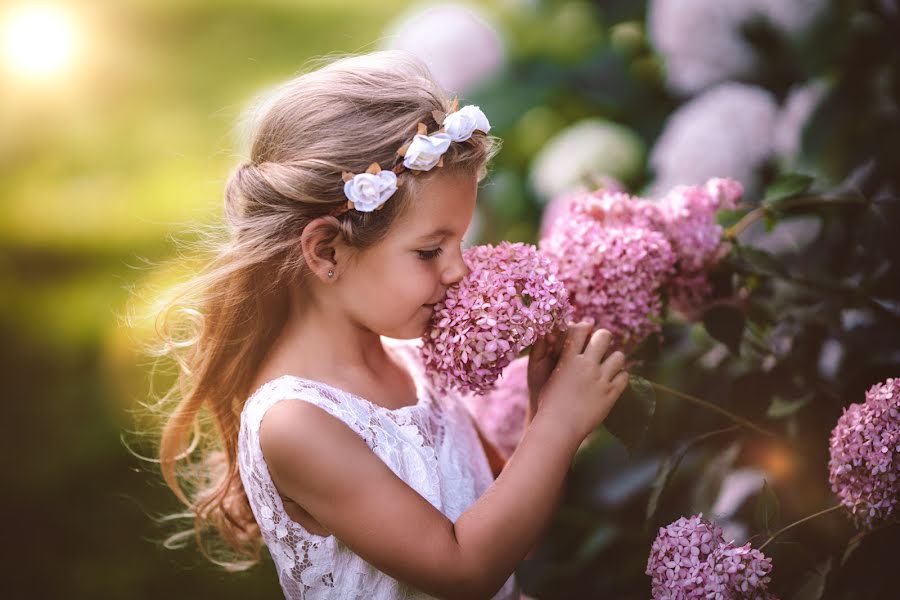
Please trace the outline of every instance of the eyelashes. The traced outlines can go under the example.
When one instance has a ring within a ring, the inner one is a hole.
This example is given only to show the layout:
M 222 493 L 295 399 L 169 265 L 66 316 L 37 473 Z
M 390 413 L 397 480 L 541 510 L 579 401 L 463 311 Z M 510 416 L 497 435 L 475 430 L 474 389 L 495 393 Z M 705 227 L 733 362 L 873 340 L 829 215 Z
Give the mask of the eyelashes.
M 429 261 L 434 259 L 442 254 L 443 250 L 440 246 L 434 250 L 421 250 L 417 251 L 420 260 Z

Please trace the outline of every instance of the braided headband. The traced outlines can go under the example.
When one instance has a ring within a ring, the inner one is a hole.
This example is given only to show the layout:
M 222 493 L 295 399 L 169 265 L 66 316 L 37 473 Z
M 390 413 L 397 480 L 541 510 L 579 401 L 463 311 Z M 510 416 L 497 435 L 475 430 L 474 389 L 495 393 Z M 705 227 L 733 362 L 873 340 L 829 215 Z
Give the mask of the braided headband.
M 382 170 L 378 163 L 372 163 L 364 173 L 354 174 L 346 171 L 341 174 L 344 182 L 344 193 L 348 200 L 347 204 L 333 215 L 337 216 L 352 209 L 363 212 L 369 212 L 382 209 L 383 205 L 396 191 L 402 183 L 397 176 L 404 168 L 414 171 L 430 171 L 434 166 L 443 167 L 443 155 L 449 148 L 451 142 L 461 142 L 469 139 L 476 129 L 488 134 L 490 125 L 486 117 L 478 106 L 468 105 L 459 109 L 458 100 L 454 99 L 447 114 L 437 110 L 432 113 L 440 127 L 435 133 L 428 135 L 426 124 L 419 122 L 418 131 L 413 140 L 400 148 L 397 153 L 404 161 L 390 170 Z

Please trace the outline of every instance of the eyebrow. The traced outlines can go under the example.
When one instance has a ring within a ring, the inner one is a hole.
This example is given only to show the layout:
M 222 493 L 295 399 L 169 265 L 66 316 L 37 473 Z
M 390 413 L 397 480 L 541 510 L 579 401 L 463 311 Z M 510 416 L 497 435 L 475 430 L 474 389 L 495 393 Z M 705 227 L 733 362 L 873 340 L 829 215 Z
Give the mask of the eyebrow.
M 421 236 L 417 239 L 420 241 L 441 237 L 452 235 L 453 231 L 445 227 L 442 227 L 432 232 L 432 233 Z

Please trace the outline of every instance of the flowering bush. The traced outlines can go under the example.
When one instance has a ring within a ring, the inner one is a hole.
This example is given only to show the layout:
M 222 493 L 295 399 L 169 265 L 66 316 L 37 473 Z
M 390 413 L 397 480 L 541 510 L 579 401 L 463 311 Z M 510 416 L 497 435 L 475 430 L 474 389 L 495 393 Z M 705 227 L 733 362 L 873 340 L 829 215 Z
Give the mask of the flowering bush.
M 858 524 L 871 528 L 896 516 L 896 507 L 900 493 L 900 388 L 900 378 L 891 378 L 880 384 L 875 384 L 866 393 L 866 402 L 854 404 L 845 409 L 830 437 L 829 481 L 834 492 Z
M 457 286 L 449 289 L 446 298 L 436 306 L 430 330 L 423 337 L 422 356 L 433 383 L 442 392 L 452 388 L 481 395 L 491 389 L 503 369 L 525 349 L 557 327 L 564 329 L 572 313 L 566 289 L 553 273 L 549 259 L 532 245 L 503 242 L 495 247 L 491 245 L 475 246 L 465 250 L 464 259 L 472 272 Z
M 766 588 L 770 580 L 771 560 L 758 550 L 752 549 L 749 543 L 739 547 L 724 540 L 721 529 L 699 515 L 681 519 L 661 529 L 652 545 L 645 573 L 651 577 L 652 597 L 656 600 L 685 600 L 705 598 L 732 599 L 736 598 L 763 599 L 772 598 Z
M 734 209 L 743 192 L 742 184 L 732 179 L 714 178 L 699 186 L 678 186 L 663 197 L 659 204 L 662 226 L 677 256 L 677 272 L 666 285 L 666 291 L 672 308 L 688 316 L 694 316 L 697 308 L 709 294 L 710 288 L 706 273 L 716 263 L 721 246 L 723 229 L 716 221 L 716 212 L 721 209 Z
M 590 317 L 615 334 L 618 342 L 627 349 L 633 347 L 648 335 L 659 330 L 664 297 L 668 297 L 672 307 L 690 317 L 695 317 L 697 309 L 709 295 L 710 289 L 706 273 L 719 259 L 723 229 L 716 223 L 716 211 L 725 208 L 734 209 L 743 191 L 740 183 L 732 179 L 714 178 L 699 186 L 677 186 L 656 203 L 617 191 L 602 190 L 565 196 L 564 212 L 547 225 L 540 246 L 552 258 L 558 275 L 569 291 L 576 318 Z
M 648 335 L 659 330 L 662 306 L 661 288 L 673 271 L 676 257 L 664 234 L 654 229 L 652 223 L 658 218 L 657 211 L 651 203 L 620 193 L 585 194 L 570 201 L 568 218 L 558 218 L 551 228 L 548 236 L 540 241 L 540 248 L 550 256 L 556 274 L 569 291 L 575 319 L 592 318 L 598 326 L 611 330 L 616 344 L 626 348 L 632 347 Z

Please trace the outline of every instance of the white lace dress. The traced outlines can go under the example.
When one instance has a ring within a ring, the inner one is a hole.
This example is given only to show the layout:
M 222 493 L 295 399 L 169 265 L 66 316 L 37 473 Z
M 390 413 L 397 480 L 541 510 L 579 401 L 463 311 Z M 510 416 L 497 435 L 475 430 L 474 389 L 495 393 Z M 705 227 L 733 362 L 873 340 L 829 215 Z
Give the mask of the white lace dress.
M 431 597 L 377 570 L 332 535 L 322 536 L 310 532 L 287 515 L 267 468 L 259 442 L 259 428 L 264 413 L 277 402 L 284 400 L 311 402 L 348 425 L 390 469 L 453 522 L 493 483 L 492 473 L 468 412 L 458 396 L 453 394 L 436 397 L 431 391 L 418 356 L 419 340 L 398 340 L 382 337 L 384 344 L 407 368 L 416 384 L 417 404 L 393 410 L 387 409 L 348 392 L 317 381 L 286 375 L 263 384 L 248 398 L 242 411 L 239 438 L 239 470 L 252 510 L 277 569 L 280 583 L 286 598 L 308 600 L 325 598 L 370 600 Z M 494 599 L 519 600 L 519 590 L 512 574 Z

